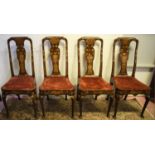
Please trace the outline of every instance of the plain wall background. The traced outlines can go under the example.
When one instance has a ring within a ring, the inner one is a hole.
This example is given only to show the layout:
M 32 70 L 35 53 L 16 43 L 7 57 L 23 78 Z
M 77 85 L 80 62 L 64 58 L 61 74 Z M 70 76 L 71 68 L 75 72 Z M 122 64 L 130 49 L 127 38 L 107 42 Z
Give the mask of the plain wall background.
M 68 39 L 68 43 L 69 73 L 69 77 L 72 83 L 75 85 L 77 84 L 77 70 L 78 72 L 77 63 L 78 63 L 77 58 L 77 41 L 80 37 L 85 36 L 96 36 L 100 37 L 104 40 L 103 53 L 103 77 L 108 81 L 110 80 L 112 59 L 112 50 L 113 40 L 118 37 L 125 36 L 136 37 L 139 41 L 138 58 L 137 62 L 137 66 L 136 77 L 143 82 L 147 84 L 149 84 L 152 77 L 152 72 L 150 72 L 150 68 L 154 67 L 155 65 L 155 35 L 125 35 L 121 34 L 119 35 L 59 35 L 65 37 Z M 49 36 L 56 36 L 54 35 L 43 35 L 38 34 L 34 35 L 30 34 L 17 35 L 13 34 L 4 34 L 0 35 L 0 87 L 6 82 L 8 81 L 11 75 L 9 61 L 7 45 L 7 39 L 13 36 L 27 36 L 31 38 L 33 42 L 34 58 L 35 71 L 36 79 L 37 86 L 39 86 L 41 83 L 43 79 L 43 72 L 42 51 L 42 47 L 41 42 L 44 37 Z M 60 67 L 62 67 L 62 69 L 60 68 L 62 74 L 65 74 L 65 65 L 64 61 L 65 53 L 65 49 L 60 46 L 60 48 L 63 52 L 61 54 L 60 63 Z M 99 54 L 98 56 L 99 45 L 94 46 L 96 50 L 96 54 L 94 62 L 94 70 L 96 74 L 98 73 L 99 59 L 98 60 Z M 12 45 L 13 61 L 16 69 L 17 68 L 18 70 L 18 65 L 15 52 L 16 47 Z M 132 48 L 131 50 L 128 63 L 129 67 L 133 64 L 133 55 Z M 28 72 L 31 72 L 30 65 L 29 66 L 27 62 L 26 65 Z M 48 55 L 48 44 L 46 44 L 46 58 Z M 28 51 L 28 56 L 26 61 L 30 59 L 30 54 Z M 29 47 L 27 43 L 26 44 L 26 48 L 29 52 Z M 48 72 L 49 74 L 51 69 L 48 66 Z M 83 56 L 81 51 L 81 58 Z M 130 74 L 130 70 L 129 68 L 129 72 Z

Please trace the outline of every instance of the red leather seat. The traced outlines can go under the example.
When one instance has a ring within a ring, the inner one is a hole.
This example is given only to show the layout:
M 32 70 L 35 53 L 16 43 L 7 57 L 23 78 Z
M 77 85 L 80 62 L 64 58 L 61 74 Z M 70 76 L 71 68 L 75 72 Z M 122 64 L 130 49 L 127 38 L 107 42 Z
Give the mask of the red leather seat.
M 40 90 L 43 91 L 57 90 L 60 91 L 58 90 L 70 91 L 68 90 L 73 91 L 74 89 L 74 87 L 73 86 L 67 77 L 60 76 L 56 77 L 52 77 L 53 76 L 49 77 L 46 77 L 43 82 L 41 86 L 40 85 Z
M 148 92 L 150 88 L 146 85 L 141 82 L 135 78 L 130 76 L 117 76 L 113 78 L 115 82 L 116 89 L 121 90 L 127 90 L 140 91 L 144 91 Z
M 17 76 L 11 77 L 11 78 L 2 88 L 2 90 L 11 91 L 34 91 L 35 89 L 35 81 L 34 77 L 30 76 L 25 76 L 19 75 L 21 76 Z
M 100 77 L 81 77 L 79 80 L 79 89 L 83 91 L 96 91 L 101 90 L 112 91 L 112 86 L 107 82 Z

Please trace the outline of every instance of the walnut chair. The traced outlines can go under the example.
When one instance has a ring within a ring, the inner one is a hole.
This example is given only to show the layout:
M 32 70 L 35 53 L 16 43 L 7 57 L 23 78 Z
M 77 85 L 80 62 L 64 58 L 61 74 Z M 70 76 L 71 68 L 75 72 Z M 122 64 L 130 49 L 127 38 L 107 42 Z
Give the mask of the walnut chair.
M 67 100 L 67 95 L 72 97 L 71 98 L 72 104 L 71 103 L 72 109 L 72 113 L 71 115 L 73 119 L 74 115 L 74 90 L 75 92 L 74 87 L 71 83 L 68 77 L 68 42 L 66 38 L 60 36 L 56 36 L 51 37 L 47 37 L 42 40 L 43 58 L 44 76 L 44 80 L 40 87 L 39 88 L 39 95 L 42 111 L 43 117 L 45 117 L 45 112 L 44 105 L 43 101 L 45 96 L 54 95 L 56 96 L 61 95 L 65 95 L 65 99 Z M 65 42 L 66 56 L 66 65 L 65 76 L 62 76 L 60 73 L 59 66 L 60 52 L 61 52 L 59 48 L 60 42 L 60 41 L 64 41 Z M 52 63 L 52 73 L 51 75 L 47 75 L 46 67 L 45 50 L 45 41 L 48 41 L 50 44 L 50 56 Z
M 11 37 L 7 42 L 8 45 L 9 57 L 11 72 L 11 77 L 8 82 L 5 83 L 2 87 L 2 97 L 3 101 L 6 111 L 7 117 L 9 117 L 9 112 L 6 101 L 7 95 L 14 94 L 15 94 L 19 97 L 17 98 L 20 99 L 20 95 L 27 95 L 31 97 L 33 103 L 34 113 L 36 118 L 37 116 L 37 109 L 35 101 L 36 99 L 36 91 L 35 76 L 34 69 L 33 52 L 33 48 L 32 41 L 30 38 L 26 37 Z M 25 67 L 26 51 L 24 45 L 25 41 L 29 41 L 31 49 L 31 61 L 32 75 L 28 75 L 28 74 Z M 18 75 L 15 75 L 13 67 L 12 55 L 10 43 L 13 41 L 14 41 L 16 45 L 17 61 L 18 59 L 19 67 L 19 71 Z
M 125 101 L 129 93 L 135 96 L 139 94 L 144 94 L 146 99 L 146 100 L 141 113 L 141 116 L 142 118 L 146 107 L 148 104 L 150 98 L 149 93 L 150 95 L 150 88 L 146 85 L 141 82 L 137 79 L 136 80 L 135 76 L 137 61 L 137 53 L 139 41 L 135 38 L 121 37 L 123 38 L 118 38 L 114 40 L 113 47 L 113 55 L 111 80 L 111 83 L 113 83 L 115 88 L 115 97 L 116 99 L 114 113 L 114 118 L 116 118 L 116 115 L 119 101 L 121 96 L 125 96 L 124 99 Z M 132 72 L 132 75 L 129 76 L 127 72 L 127 63 L 130 49 L 131 45 L 131 42 L 135 42 L 134 60 Z M 119 45 L 120 48 L 119 57 L 120 71 L 118 75 L 117 76 L 113 75 L 115 74 L 115 50 L 116 45 Z
M 102 65 L 103 45 L 103 41 L 101 38 L 95 37 L 83 37 L 78 40 L 78 78 L 77 97 L 78 102 L 79 100 L 80 118 L 82 118 L 82 103 L 81 98 L 82 96 L 91 95 L 95 95 L 95 99 L 97 99 L 97 96 L 100 95 L 105 94 L 109 95 L 110 99 L 109 97 L 110 100 L 107 113 L 107 118 L 109 115 L 109 114 L 112 102 L 115 102 L 114 93 L 112 86 L 102 78 Z M 100 62 L 99 75 L 94 75 L 93 64 L 94 59 L 95 55 L 95 51 L 94 47 L 97 41 L 100 41 L 101 45 L 100 54 Z M 80 51 L 80 47 L 82 44 L 83 42 L 84 44 L 84 54 L 87 66 L 86 70 L 85 75 L 81 76 Z

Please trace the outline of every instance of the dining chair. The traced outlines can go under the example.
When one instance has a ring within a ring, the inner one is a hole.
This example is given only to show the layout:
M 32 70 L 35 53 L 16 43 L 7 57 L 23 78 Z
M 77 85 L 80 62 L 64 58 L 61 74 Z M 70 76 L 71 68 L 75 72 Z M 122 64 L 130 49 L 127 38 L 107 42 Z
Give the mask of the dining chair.
M 115 88 L 115 97 L 116 99 L 114 113 L 114 118 L 116 118 L 117 108 L 118 110 L 118 105 L 121 96 L 125 96 L 124 99 L 125 101 L 129 94 L 131 94 L 135 96 L 139 94 L 144 94 L 146 99 L 146 100 L 141 113 L 141 117 L 145 117 L 143 115 L 146 108 L 150 99 L 150 90 L 149 86 L 148 86 L 137 79 L 135 76 L 137 64 L 137 56 L 138 46 L 139 42 L 138 39 L 130 37 L 120 37 L 116 39 L 115 39 L 113 43 L 113 51 L 112 62 L 112 66 L 111 83 L 113 83 Z M 130 51 L 132 50 L 130 49 L 134 49 L 134 55 L 132 73 L 131 75 L 128 75 L 127 69 L 127 65 Z M 116 48 L 117 44 L 119 48 L 119 54 L 118 58 L 119 62 L 118 64 L 120 67 L 119 73 L 116 76 L 115 73 L 115 68 L 116 62 L 115 64 L 116 58 Z M 131 43 L 135 43 L 135 47 L 132 46 Z
M 115 102 L 114 94 L 115 94 L 112 87 L 107 81 L 102 78 L 102 73 L 103 67 L 102 69 L 103 63 L 102 61 L 103 57 L 103 41 L 101 38 L 97 37 L 83 37 L 79 39 L 78 40 L 78 77 L 77 96 L 77 100 L 79 101 L 80 117 L 81 119 L 82 117 L 82 99 L 81 101 L 82 96 L 91 95 L 95 95 L 95 99 L 97 99 L 98 96 L 104 94 L 109 95 L 109 104 L 107 112 L 107 118 L 109 115 L 110 109 L 113 102 Z M 95 75 L 94 72 L 93 63 L 94 65 L 95 51 L 96 53 L 94 46 L 98 44 L 99 44 L 100 41 L 100 57 L 98 61 L 100 61 L 99 71 L 99 75 Z M 81 68 L 83 67 L 84 69 L 84 65 L 82 66 L 82 60 L 80 59 L 81 55 L 80 53 L 82 52 L 80 47 L 82 46 L 84 49 L 84 57 L 83 55 L 84 60 L 86 63 L 86 67 L 84 75 L 81 75 Z
M 20 99 L 20 95 L 29 95 L 33 103 L 34 113 L 36 119 L 37 115 L 37 109 L 35 99 L 36 101 L 36 87 L 35 78 L 34 65 L 33 46 L 32 41 L 30 38 L 26 37 L 10 37 L 7 42 L 9 54 L 10 67 L 11 71 L 11 77 L 2 87 L 2 97 L 4 105 L 4 106 L 6 110 L 7 117 L 9 117 L 9 110 L 7 104 L 7 100 L 6 100 L 8 95 L 14 94 L 18 96 L 18 99 Z M 30 43 L 31 55 L 31 61 L 32 75 L 29 75 L 26 68 L 26 55 L 28 51 L 25 48 L 25 41 L 27 41 Z M 15 72 L 15 67 L 13 67 L 13 56 L 12 56 L 14 51 L 13 48 L 14 47 L 10 45 L 12 41 L 13 42 L 14 42 L 16 46 L 16 48 L 15 52 L 17 57 L 19 69 L 19 71 L 16 75 Z
M 74 87 L 70 81 L 68 75 L 68 42 L 66 38 L 61 36 L 54 36 L 50 37 L 45 37 L 42 41 L 43 59 L 44 74 L 44 78 L 43 82 L 39 88 L 39 95 L 42 111 L 43 117 L 45 117 L 44 98 L 45 96 L 54 95 L 56 96 L 65 95 L 65 99 L 67 100 L 67 96 L 71 96 L 71 110 L 72 108 L 71 116 L 73 119 L 74 115 L 74 99 L 75 101 L 74 94 L 75 96 L 74 90 L 75 92 Z M 62 42 L 66 43 L 62 45 L 65 49 L 66 54 L 65 61 L 66 66 L 65 67 L 65 76 L 63 75 L 61 75 L 61 73 L 59 65 L 60 56 L 61 52 L 63 52 L 59 47 L 61 43 Z M 45 43 L 47 40 L 50 44 L 50 50 L 49 48 L 50 54 L 50 59 L 52 63 L 51 68 L 52 68 L 52 72 L 51 75 L 48 75 L 47 72 L 47 68 L 46 63 L 47 61 L 45 57 Z

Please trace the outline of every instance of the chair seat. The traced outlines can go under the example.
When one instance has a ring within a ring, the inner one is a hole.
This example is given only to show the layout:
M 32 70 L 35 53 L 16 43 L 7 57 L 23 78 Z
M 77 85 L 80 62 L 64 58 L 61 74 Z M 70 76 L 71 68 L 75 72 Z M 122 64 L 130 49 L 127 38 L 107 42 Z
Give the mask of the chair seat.
M 112 91 L 112 86 L 107 82 L 100 77 L 81 77 L 79 80 L 79 86 L 80 90 L 85 91 Z
M 5 84 L 4 85 L 2 88 L 3 91 L 32 91 L 36 89 L 35 81 L 34 77 L 30 76 L 15 76 L 13 77 Z
M 146 91 L 146 92 L 150 90 L 150 88 L 146 85 L 141 82 L 135 78 L 130 76 L 116 76 L 115 78 L 114 76 L 115 86 L 116 84 L 116 89 L 124 91 Z
M 58 90 L 63 91 L 73 91 L 74 89 L 73 85 L 71 83 L 67 77 L 59 76 L 53 77 L 55 76 L 50 76 L 52 77 L 46 77 L 43 82 L 39 89 L 42 91 L 49 91 L 53 90 L 54 91 L 60 91 Z

